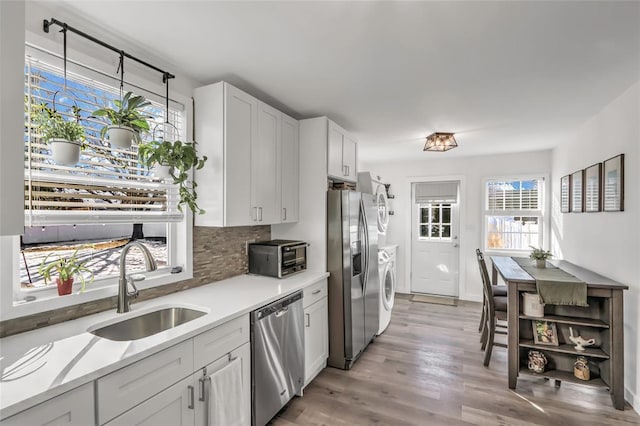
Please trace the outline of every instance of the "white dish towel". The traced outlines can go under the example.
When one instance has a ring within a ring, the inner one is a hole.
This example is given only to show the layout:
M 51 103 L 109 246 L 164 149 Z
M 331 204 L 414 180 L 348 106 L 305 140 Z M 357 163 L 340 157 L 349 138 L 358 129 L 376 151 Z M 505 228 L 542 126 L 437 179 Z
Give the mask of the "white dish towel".
M 236 358 L 224 367 L 211 375 L 210 387 L 208 426 L 240 426 L 244 424 L 244 396 L 241 358 Z

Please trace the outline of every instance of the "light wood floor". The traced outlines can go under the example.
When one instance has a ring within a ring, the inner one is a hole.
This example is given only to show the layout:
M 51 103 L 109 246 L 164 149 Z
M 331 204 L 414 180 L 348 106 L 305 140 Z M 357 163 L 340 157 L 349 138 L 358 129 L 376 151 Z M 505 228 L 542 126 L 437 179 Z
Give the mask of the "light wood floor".
M 458 306 L 450 306 L 413 302 L 400 295 L 396 300 L 391 324 L 387 330 L 373 342 L 349 372 L 327 367 L 305 390 L 303 398 L 295 398 L 271 423 L 278 426 L 299 425 L 509 425 L 640 425 L 640 418 L 628 404 L 624 412 L 614 410 L 608 392 L 564 383 L 560 389 L 555 389 L 554 383 L 531 377 L 520 378 L 516 392 L 507 389 L 506 349 L 495 348 L 489 369 L 483 367 L 477 328 L 479 319 L 480 304 L 463 302 Z

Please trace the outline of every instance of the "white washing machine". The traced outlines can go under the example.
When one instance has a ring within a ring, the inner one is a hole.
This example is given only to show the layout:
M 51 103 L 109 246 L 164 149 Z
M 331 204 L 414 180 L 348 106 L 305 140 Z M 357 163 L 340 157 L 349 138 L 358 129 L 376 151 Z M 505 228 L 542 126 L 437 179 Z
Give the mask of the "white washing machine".
M 379 260 L 380 294 L 379 301 L 379 327 L 377 335 L 382 334 L 390 323 L 392 311 L 394 303 L 396 287 L 396 255 L 397 245 L 379 247 Z

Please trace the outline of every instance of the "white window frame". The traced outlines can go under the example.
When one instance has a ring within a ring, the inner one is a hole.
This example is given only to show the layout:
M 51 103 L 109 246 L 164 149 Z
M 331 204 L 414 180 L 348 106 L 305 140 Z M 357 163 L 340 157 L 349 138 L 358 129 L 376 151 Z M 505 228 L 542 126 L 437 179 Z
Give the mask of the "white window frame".
M 450 229 L 450 237 L 444 237 L 440 236 L 438 237 L 432 237 L 430 236 L 424 237 L 420 235 L 418 236 L 419 240 L 433 242 L 451 242 L 453 237 L 451 236 L 452 231 L 451 229 L 454 211 L 454 207 L 455 203 L 445 202 L 436 202 L 438 203 L 419 204 L 418 209 L 426 208 L 433 209 L 434 205 L 439 206 L 440 214 L 439 212 L 440 221 L 436 224 L 440 226 L 448 225 Z M 442 214 L 443 204 L 447 204 L 449 205 L 448 209 L 450 210 L 450 221 L 447 223 L 442 221 Z M 429 215 L 429 222 L 427 223 L 419 222 L 419 226 L 427 225 L 431 227 L 435 223 L 431 221 L 431 215 Z M 440 229 L 440 234 L 442 233 L 442 229 Z M 419 215 L 421 219 L 421 215 L 419 214 Z
M 487 243 L 488 239 L 488 217 L 511 216 L 539 217 L 539 247 L 546 247 L 547 237 L 549 228 L 548 223 L 549 214 L 548 209 L 549 204 L 548 195 L 551 191 L 548 187 L 549 183 L 549 177 L 547 173 L 530 173 L 528 174 L 485 177 L 482 181 L 482 187 L 481 191 L 482 195 L 482 246 L 485 253 L 500 255 L 507 255 L 522 256 L 529 253 L 531 249 L 527 247 L 522 249 L 508 249 L 490 248 Z M 541 180 L 541 186 L 539 190 L 539 196 L 540 210 L 488 210 L 488 183 L 495 181 L 520 181 L 535 180 L 537 179 Z
M 87 287 L 85 292 L 58 297 L 56 287 L 36 290 L 22 290 L 20 280 L 20 247 L 19 236 L 1 236 L 0 241 L 0 266 L 3 272 L 0 282 L 0 321 L 11 319 L 46 311 L 72 306 L 115 296 L 118 292 L 118 277 L 101 278 Z M 192 252 L 193 248 L 192 236 L 193 228 L 193 216 L 186 211 L 182 221 L 167 224 L 168 267 L 157 271 L 144 273 L 147 279 L 137 284 L 138 289 L 142 290 L 186 280 L 193 278 Z M 193 111 L 190 97 L 172 93 L 171 97 L 185 106 L 180 134 L 190 136 L 192 127 L 188 124 Z M 157 93 L 163 93 L 164 88 L 149 80 L 135 77 L 135 85 L 146 87 Z M 171 273 L 171 268 L 177 266 L 183 269 L 178 273 Z M 111 85 L 115 84 L 106 78 L 102 82 Z M 81 73 L 82 66 L 75 66 L 75 71 Z M 104 64 L 100 69 L 110 69 L 110 65 Z M 35 300 L 26 300 L 26 296 L 35 296 Z M 74 64 L 69 62 L 69 70 L 74 69 Z M 22 175 L 19 184 L 23 186 Z M 94 74 L 90 77 L 99 80 Z

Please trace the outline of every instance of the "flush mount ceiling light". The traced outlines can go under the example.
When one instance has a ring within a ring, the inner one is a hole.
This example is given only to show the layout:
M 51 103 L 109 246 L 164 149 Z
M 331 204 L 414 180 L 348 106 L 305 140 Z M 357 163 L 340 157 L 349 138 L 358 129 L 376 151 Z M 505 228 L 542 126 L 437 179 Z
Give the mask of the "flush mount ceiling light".
M 427 137 L 425 145 L 423 151 L 433 151 L 442 152 L 447 151 L 454 148 L 458 146 L 458 145 L 454 137 L 454 133 L 436 132 Z

